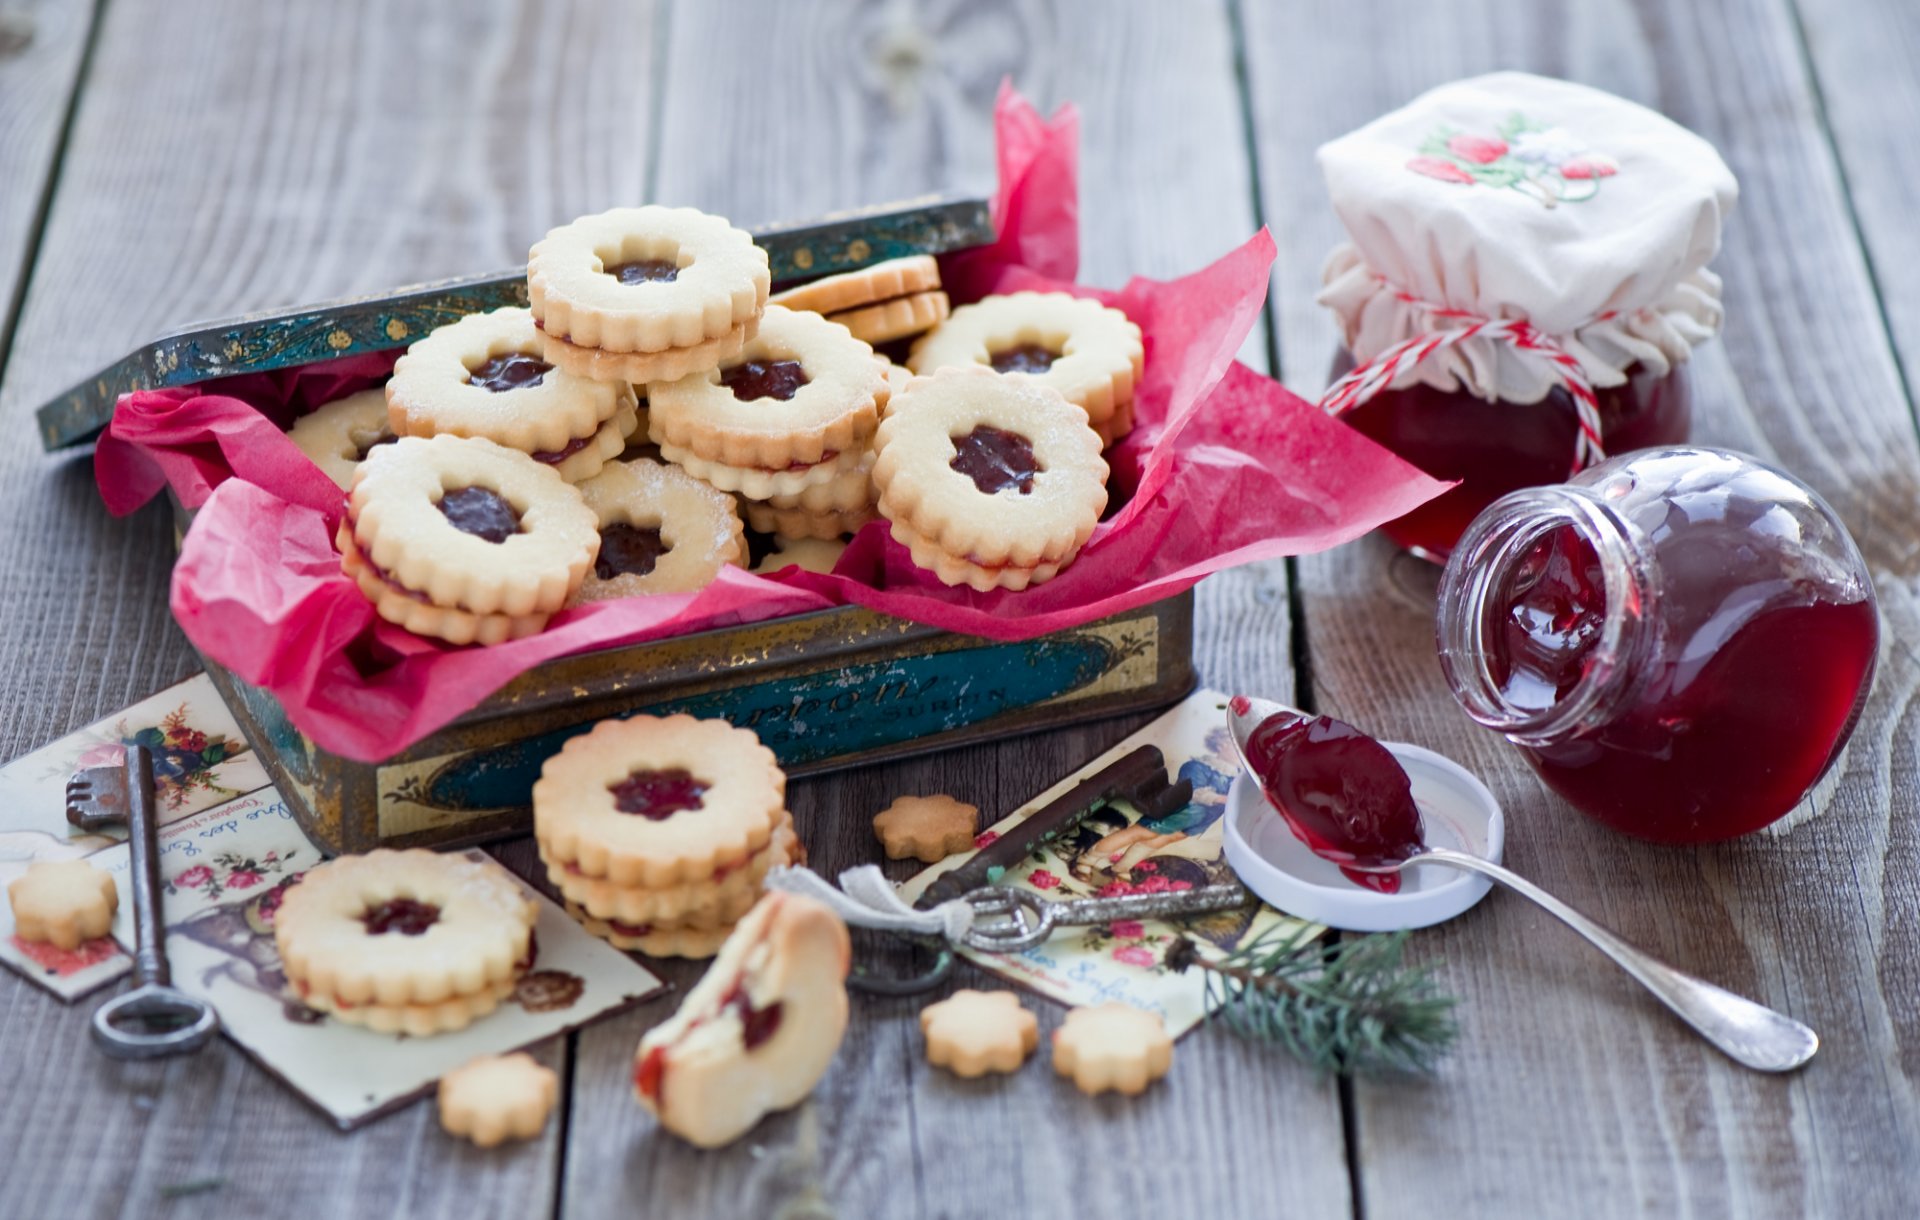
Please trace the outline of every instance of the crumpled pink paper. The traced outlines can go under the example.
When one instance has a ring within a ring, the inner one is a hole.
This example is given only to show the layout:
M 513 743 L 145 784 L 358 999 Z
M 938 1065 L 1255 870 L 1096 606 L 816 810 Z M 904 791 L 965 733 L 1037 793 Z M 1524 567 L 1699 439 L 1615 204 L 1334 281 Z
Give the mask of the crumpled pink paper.
M 379 379 L 392 357 L 368 357 L 198 388 L 137 393 L 123 397 L 95 460 L 103 497 L 115 513 L 129 512 L 168 484 L 197 513 L 173 576 L 172 607 L 182 627 L 201 652 L 276 695 L 293 723 L 325 750 L 367 762 L 388 757 L 458 717 L 525 670 L 564 655 L 852 603 L 954 631 L 1011 641 L 1074 626 L 1172 595 L 1227 566 L 1334 547 L 1410 510 L 1446 488 L 1233 358 L 1264 303 L 1274 243 L 1264 230 L 1208 267 L 1171 283 L 1136 279 L 1115 293 L 1070 284 L 1077 267 L 1076 117 L 1070 107 L 1044 122 L 1024 99 L 1004 86 L 995 112 L 1001 177 L 993 208 L 996 243 L 943 258 L 943 277 L 956 300 L 1031 287 L 1089 295 L 1124 311 L 1143 328 L 1147 366 L 1136 392 L 1136 430 L 1110 453 L 1114 497 L 1126 499 L 1057 579 L 1027 590 L 984 593 L 946 586 L 912 564 L 881 521 L 863 528 L 830 575 L 793 569 L 763 578 L 731 567 L 700 593 L 623 599 L 563 612 L 538 636 L 487 647 L 451 647 L 381 622 L 341 569 L 331 541 L 345 498 L 279 431 L 292 412 Z

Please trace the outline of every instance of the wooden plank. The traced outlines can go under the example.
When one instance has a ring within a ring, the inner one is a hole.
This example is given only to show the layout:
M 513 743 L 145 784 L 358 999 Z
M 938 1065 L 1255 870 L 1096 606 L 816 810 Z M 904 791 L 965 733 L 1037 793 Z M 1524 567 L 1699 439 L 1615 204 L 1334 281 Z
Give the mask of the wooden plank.
M 1583 820 L 1537 783 L 1512 751 L 1465 720 L 1442 687 L 1432 655 L 1431 579 L 1376 539 L 1300 565 L 1309 659 L 1319 706 L 1390 737 L 1434 746 L 1485 775 L 1509 812 L 1507 858 L 1516 868 L 1669 960 L 1807 1019 L 1826 1039 L 1820 1058 L 1800 1076 L 1765 1078 L 1730 1066 L 1545 916 L 1505 895 L 1415 943 L 1463 1000 L 1464 1041 L 1437 1081 L 1425 1088 L 1364 1084 L 1356 1089 L 1361 1205 L 1367 1215 L 1508 1215 L 1579 1214 L 1910 1215 L 1913 1155 L 1920 1145 L 1911 1048 L 1920 1026 L 1911 998 L 1920 952 L 1915 936 L 1915 664 L 1897 643 L 1846 762 L 1794 830 L 1716 847 L 1674 850 L 1628 841 Z M 1269 218 L 1285 217 L 1274 301 L 1285 374 L 1304 393 L 1318 392 L 1337 338 L 1313 298 L 1319 264 L 1338 233 L 1310 155 L 1316 145 L 1446 79 L 1517 66 L 1586 81 L 1656 106 L 1715 141 L 1741 178 L 1744 196 L 1717 267 L 1726 276 L 1728 331 L 1697 360 L 1698 438 L 1771 455 L 1813 482 L 1841 511 L 1874 564 L 1890 638 L 1913 638 L 1920 453 L 1784 5 L 1768 0 L 1558 9 L 1511 0 L 1421 8 L 1385 4 L 1245 6 L 1258 165 Z M 1914 87 L 1910 72 L 1872 78 L 1903 98 Z
M 82 70 L 85 49 L 96 15 L 92 0 L 36 0 L 0 9 L 0 370 L 4 370 L 15 303 L 42 213 L 49 181 L 54 171 L 62 131 Z
M 1113 284 L 1133 272 L 1168 275 L 1196 267 L 1253 230 L 1226 12 L 1217 3 L 1104 5 L 1097 16 L 1065 4 L 1015 3 L 918 9 L 878 4 L 807 8 L 769 2 L 672 10 L 657 198 L 711 208 L 745 224 L 939 188 L 992 186 L 991 101 L 1005 74 L 1045 109 L 1070 98 L 1082 109 L 1083 278 Z M 1346 1215 L 1349 1209 L 1336 1088 L 1210 1029 L 1183 1042 L 1171 1080 L 1135 1102 L 1088 1101 L 1052 1076 L 1045 1054 L 1010 1079 L 968 1084 L 926 1066 L 915 1017 L 924 1000 L 862 1000 L 835 1065 L 810 1102 L 717 1154 L 695 1155 L 659 1131 L 626 1094 L 637 1037 L 672 1009 L 668 1000 L 580 1035 L 562 1206 L 568 1216 L 627 1215 L 641 1199 L 650 1214 L 776 1215 L 1269 1214 L 1277 1182 L 1301 1215 Z M 879 857 L 866 820 L 901 792 L 948 792 L 993 814 L 1013 806 L 1141 723 L 1140 717 L 794 785 L 793 807 L 818 869 L 826 874 Z M 1200 656 L 1207 681 L 1291 692 L 1284 565 L 1210 581 L 1202 596 Z M 739 54 L 741 29 L 782 52 L 773 60 Z M 1060 1010 L 1032 1000 L 1047 1030 Z M 1097 1147 L 1098 1171 L 1080 1168 Z
M 655 7 L 612 0 L 542 3 L 270 5 L 187 0 L 109 6 L 0 400 L 20 430 L 39 399 L 156 332 L 195 319 L 509 265 L 550 222 L 640 196 L 650 136 Z M 10 1214 L 151 1214 L 168 1184 L 217 1177 L 222 1185 L 183 1204 L 200 1214 L 521 1216 L 551 1210 L 561 1129 L 507 1153 L 481 1154 L 441 1135 L 431 1106 L 415 1107 L 347 1139 L 222 1042 L 192 1060 L 134 1067 L 109 1064 L 91 1049 L 82 1008 L 66 1008 L 10 975 L 0 976 L 0 1123 Z M 48 461 L 24 440 L 0 452 L 0 573 L 0 756 L 10 757 L 192 672 L 195 664 L 164 607 L 172 538 L 162 510 L 114 523 L 99 506 L 88 461 Z M 16 93 L 0 88 L 0 117 Z M 557 1041 L 541 1053 L 563 1064 Z

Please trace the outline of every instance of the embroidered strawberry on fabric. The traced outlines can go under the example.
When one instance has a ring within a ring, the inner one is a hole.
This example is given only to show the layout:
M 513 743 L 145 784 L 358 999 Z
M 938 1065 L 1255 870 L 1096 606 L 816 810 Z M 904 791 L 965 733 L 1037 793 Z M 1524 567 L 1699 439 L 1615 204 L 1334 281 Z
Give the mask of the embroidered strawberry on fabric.
M 1516 111 L 1491 135 L 1464 132 L 1442 124 L 1422 142 L 1418 154 L 1405 164 L 1410 171 L 1444 182 L 1516 190 L 1549 207 L 1586 201 L 1598 194 L 1601 181 L 1618 173 L 1619 165 L 1614 158 L 1591 148 L 1563 126 L 1542 126 Z

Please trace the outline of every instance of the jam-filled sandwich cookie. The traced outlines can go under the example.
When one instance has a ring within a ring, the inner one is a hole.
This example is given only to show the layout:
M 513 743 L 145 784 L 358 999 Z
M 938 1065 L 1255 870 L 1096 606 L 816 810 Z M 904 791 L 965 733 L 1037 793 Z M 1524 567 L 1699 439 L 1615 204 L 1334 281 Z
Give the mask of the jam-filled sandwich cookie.
M 792 567 L 823 574 L 831 573 L 846 549 L 848 543 L 842 539 L 791 538 L 772 536 L 771 547 L 750 570 L 758 574 L 772 574 Z
M 897 798 L 873 820 L 873 827 L 889 859 L 917 859 L 925 863 L 936 863 L 950 855 L 970 849 L 974 845 L 978 808 L 946 795 L 905 795 Z
M 592 569 L 576 595 L 576 602 L 587 602 L 648 594 L 693 592 L 709 584 L 725 564 L 737 562 L 745 553 L 744 527 L 732 497 L 676 467 L 646 460 L 609 463 L 599 474 L 575 486 L 599 522 L 600 545 Z
M 571 482 L 589 477 L 622 451 L 640 425 L 633 388 L 624 382 L 601 382 L 570 374 L 542 358 L 542 340 L 528 309 L 509 307 L 467 316 L 420 339 L 400 358 L 386 389 L 391 429 L 398 436 L 450 435 L 483 438 L 525 453 Z
M 501 1056 L 482 1056 L 443 1076 L 436 1095 L 442 1129 L 486 1149 L 511 1139 L 524 1140 L 537 1137 L 544 1128 L 558 1097 L 558 1075 L 523 1051 Z
M 457 643 L 489 643 L 533 633 L 581 586 L 601 544 L 597 517 L 557 472 L 522 453 L 486 440 L 439 436 L 428 439 L 406 438 L 373 451 L 359 469 L 339 536 L 344 568 L 384 618 L 411 631 Z
M 290 986 L 303 1002 L 338 1019 L 382 1031 L 422 1035 L 459 1029 L 496 1008 L 530 966 L 537 903 L 508 875 L 495 866 L 458 855 L 380 849 L 363 856 L 343 856 L 314 868 L 287 891 L 274 920 L 275 940 Z
M 944 367 L 978 365 L 1036 380 L 1060 392 L 1068 401 L 1081 408 L 1105 444 L 1119 439 L 1131 430 L 1133 393 L 1143 366 L 1143 344 L 1139 328 L 1121 312 L 1093 301 L 1060 293 L 1025 292 L 993 297 L 954 310 L 951 317 L 915 345 L 908 361 L 914 374 L 925 375 Z
M 799 493 L 771 496 L 764 500 L 743 499 L 740 505 L 752 529 L 782 538 L 833 540 L 854 532 L 874 518 L 871 473 L 874 455 L 867 450 L 856 467 L 841 472 L 828 481 L 803 488 Z
M 962 988 L 946 999 L 920 1010 L 920 1024 L 930 1065 L 947 1068 L 962 1078 L 975 1078 L 991 1073 L 1009 1074 L 1019 1069 L 1038 1044 L 1038 1019 L 1009 991 L 986 992 Z
M 949 299 L 941 287 L 938 264 L 932 255 L 919 255 L 882 262 L 869 267 L 823 278 L 771 296 L 771 303 L 820 314 L 846 327 L 857 338 L 876 345 L 917 335 L 942 322 L 949 314 Z
M 984 367 L 951 368 L 913 381 L 878 430 L 873 475 L 879 513 L 890 521 L 892 537 L 909 548 L 914 563 L 951 585 L 966 584 L 977 590 L 1020 589 L 1052 578 L 1074 558 L 1091 534 L 1107 502 L 1101 444 L 1082 413 L 1051 388 L 1031 379 L 1002 378 Z
M 1072 1080 L 1079 1090 L 1091 1096 L 1111 1090 L 1136 1096 L 1170 1070 L 1174 1045 L 1160 1016 L 1120 1002 L 1108 1002 L 1096 1006 L 1073 1008 L 1053 1034 L 1053 1063 L 1057 1073 Z
M 724 869 L 764 848 L 785 816 L 785 777 L 772 754 L 751 731 L 736 728 L 721 719 L 639 716 L 604 721 L 571 739 L 546 762 L 532 792 L 535 836 L 549 863 L 623 887 L 661 888 L 713 881 Z
M 889 392 L 886 379 L 869 346 L 820 316 L 768 306 L 757 335 L 738 359 L 713 370 L 665 383 L 649 384 L 650 432 L 665 456 L 717 486 L 758 499 L 791 494 L 859 468 Z
M 700 1147 L 722 1147 L 750 1130 L 766 1113 L 790 1108 L 805 1098 L 824 1075 L 845 1034 L 849 1005 L 844 981 L 850 965 L 850 938 L 840 918 L 820 902 L 789 893 L 771 893 L 746 915 L 720 949 L 717 958 L 674 1015 L 642 1037 L 635 1055 L 635 1087 L 638 1100 L 671 1132 Z
M 551 361 L 582 376 L 641 384 L 687 376 L 737 356 L 754 334 L 769 294 L 768 258 L 747 233 L 721 218 L 690 209 L 650 206 L 609 210 L 554 229 L 531 249 L 528 268 L 529 301 L 545 339 L 543 350 Z
M 355 471 L 372 449 L 395 440 L 385 390 L 378 388 L 361 391 L 327 403 L 295 421 L 288 437 L 330 478 L 344 490 L 351 487 Z
M 657 887 L 626 886 L 586 875 L 542 855 L 550 880 L 572 909 L 610 926 L 596 931 L 636 939 L 655 931 L 675 931 L 693 928 L 711 930 L 730 926 L 758 900 L 769 869 L 799 863 L 798 841 L 790 814 L 783 814 L 767 844 L 759 850 L 725 862 L 715 874 L 704 881 Z
M 117 901 L 117 889 L 112 875 L 83 860 L 37 861 L 6 887 L 18 938 L 29 942 L 48 943 L 61 950 L 72 951 L 84 942 L 109 934 Z

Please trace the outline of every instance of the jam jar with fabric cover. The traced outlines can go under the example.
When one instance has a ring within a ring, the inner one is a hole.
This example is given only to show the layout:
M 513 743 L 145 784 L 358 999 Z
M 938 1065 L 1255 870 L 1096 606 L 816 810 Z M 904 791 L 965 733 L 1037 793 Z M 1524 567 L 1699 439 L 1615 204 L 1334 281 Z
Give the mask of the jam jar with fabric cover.
M 1590 87 L 1519 73 L 1499 73 L 1451 83 L 1320 148 L 1319 161 L 1347 240 L 1329 255 L 1318 300 L 1335 313 L 1344 341 L 1323 407 L 1432 475 L 1461 485 L 1383 528 L 1396 543 L 1428 558 L 1443 561 L 1469 520 L 1496 498 L 1521 487 L 1556 483 L 1616 453 L 1686 440 L 1691 412 L 1685 362 L 1722 324 L 1720 281 L 1708 268 L 1737 195 L 1736 180 L 1709 143 L 1653 111 Z
M 1750 457 L 1716 449 L 1669 447 L 1614 457 L 1562 485 L 1511 492 L 1471 522 L 1441 576 L 1437 630 L 1442 670 L 1468 715 L 1517 744 L 1546 783 L 1582 812 L 1619 831 L 1666 843 L 1708 842 L 1752 832 L 1790 812 L 1833 766 L 1860 716 L 1877 662 L 1879 629 L 1874 590 L 1861 555 L 1832 509 L 1810 488 L 1782 470 Z

